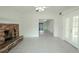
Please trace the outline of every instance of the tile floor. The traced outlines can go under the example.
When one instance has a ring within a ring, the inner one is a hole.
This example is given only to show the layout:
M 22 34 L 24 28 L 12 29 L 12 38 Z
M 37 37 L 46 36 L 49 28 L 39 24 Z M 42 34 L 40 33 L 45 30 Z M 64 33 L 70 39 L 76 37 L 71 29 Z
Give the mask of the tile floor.
M 53 35 L 48 32 L 44 33 L 43 35 L 43 33 L 39 35 L 41 36 L 38 38 L 23 38 L 25 39 L 21 42 L 8 53 L 78 53 L 79 51 L 71 45 L 66 42 L 63 40 L 53 37 Z

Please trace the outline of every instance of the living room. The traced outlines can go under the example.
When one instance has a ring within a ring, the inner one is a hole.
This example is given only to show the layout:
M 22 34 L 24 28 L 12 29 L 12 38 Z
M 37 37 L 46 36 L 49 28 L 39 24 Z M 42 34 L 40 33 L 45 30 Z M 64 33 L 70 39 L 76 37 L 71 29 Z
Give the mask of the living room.
M 33 53 L 38 52 L 38 53 L 41 52 L 50 52 L 55 53 L 57 52 L 62 53 L 66 52 L 64 53 L 73 52 L 71 53 L 75 52 L 79 52 L 77 49 L 79 48 L 78 43 L 78 39 L 74 34 L 73 37 L 71 37 L 68 36 L 71 35 L 71 36 L 73 35 L 71 34 L 70 33 L 70 29 L 72 28 L 67 27 L 69 26 L 71 27 L 72 24 L 71 22 L 71 25 L 65 25 L 69 23 L 67 22 L 70 21 L 70 18 L 68 18 L 73 16 L 77 17 L 75 16 L 79 14 L 77 13 L 79 8 L 78 6 L 0 6 L 0 22 L 1 24 L 0 23 L 1 28 L 0 26 L 1 31 L 0 35 L 1 39 L 1 43 L 0 44 L 2 44 L 0 48 L 1 48 L 1 52 L 19 53 L 35 52 Z M 43 24 L 46 20 L 51 22 L 45 26 L 48 26 L 46 30 L 48 30 L 43 32 L 45 33 L 40 34 L 39 29 L 39 27 L 40 19 Z M 10 45 L 3 43 L 6 42 L 7 37 L 9 39 L 15 38 L 18 39 L 22 39 L 15 42 L 16 43 L 16 44 L 13 43 L 9 44 Z M 73 31 L 72 33 L 73 33 L 77 33 Z M 9 36 L 12 34 L 12 35 L 10 38 Z M 15 45 L 14 46 L 11 47 L 11 45 Z M 17 42 L 21 41 L 21 43 L 20 43 Z M 73 11 L 73 13 L 71 12 L 69 11 Z M 17 43 L 19 44 L 17 45 L 16 45 Z M 71 14 L 66 14 L 69 13 Z M 70 38 L 71 40 L 68 39 Z M 43 9 L 44 7 L 44 11 Z M 77 34 L 76 36 L 78 36 Z M 64 46 L 64 50 L 63 48 Z M 51 20 L 53 21 L 50 21 Z M 10 34 L 7 34 L 8 33 Z M 74 40 L 75 39 L 77 40 Z M 56 40 L 58 41 L 55 41 Z M 50 47 L 51 46 L 53 47 Z

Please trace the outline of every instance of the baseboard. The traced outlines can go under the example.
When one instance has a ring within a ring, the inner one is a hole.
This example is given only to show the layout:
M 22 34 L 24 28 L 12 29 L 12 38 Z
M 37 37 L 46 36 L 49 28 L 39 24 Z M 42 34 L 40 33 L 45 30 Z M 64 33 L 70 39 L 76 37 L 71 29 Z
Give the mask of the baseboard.
M 79 48 L 78 48 L 69 42 L 65 40 L 63 40 L 74 48 L 78 50 L 79 50 Z

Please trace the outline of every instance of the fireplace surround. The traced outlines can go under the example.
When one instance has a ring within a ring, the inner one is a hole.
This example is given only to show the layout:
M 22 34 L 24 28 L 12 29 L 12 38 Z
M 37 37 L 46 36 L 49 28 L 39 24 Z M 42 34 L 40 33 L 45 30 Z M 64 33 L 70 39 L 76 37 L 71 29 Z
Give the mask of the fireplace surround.
M 23 39 L 23 36 L 19 36 L 19 24 L 0 24 L 0 52 L 7 52 L 14 46 Z M 15 42 L 15 43 L 14 44 L 14 42 Z M 6 49 L 6 47 L 7 47 L 7 48 Z

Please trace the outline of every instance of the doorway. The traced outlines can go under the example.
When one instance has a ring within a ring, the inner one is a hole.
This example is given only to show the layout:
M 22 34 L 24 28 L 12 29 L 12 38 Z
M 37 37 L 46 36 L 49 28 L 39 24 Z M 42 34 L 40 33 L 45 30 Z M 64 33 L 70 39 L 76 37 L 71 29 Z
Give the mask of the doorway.
M 49 33 L 53 34 L 54 30 L 54 23 L 53 19 L 39 19 L 39 34 Z
M 39 23 L 39 32 L 44 32 L 43 25 L 45 23 Z

